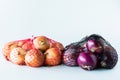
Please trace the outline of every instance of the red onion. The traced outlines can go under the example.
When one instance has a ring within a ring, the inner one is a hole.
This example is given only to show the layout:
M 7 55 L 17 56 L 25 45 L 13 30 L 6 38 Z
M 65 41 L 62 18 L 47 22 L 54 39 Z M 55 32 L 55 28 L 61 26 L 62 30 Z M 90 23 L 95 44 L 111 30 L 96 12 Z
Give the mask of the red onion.
M 77 62 L 79 66 L 86 70 L 92 70 L 96 68 L 97 64 L 97 57 L 93 54 L 89 52 L 84 52 L 80 53 L 77 59 Z
M 86 46 L 88 50 L 94 53 L 94 52 L 97 53 L 101 53 L 103 50 L 102 46 L 99 44 L 101 43 L 99 43 L 95 40 L 90 39 L 90 40 L 87 41 Z

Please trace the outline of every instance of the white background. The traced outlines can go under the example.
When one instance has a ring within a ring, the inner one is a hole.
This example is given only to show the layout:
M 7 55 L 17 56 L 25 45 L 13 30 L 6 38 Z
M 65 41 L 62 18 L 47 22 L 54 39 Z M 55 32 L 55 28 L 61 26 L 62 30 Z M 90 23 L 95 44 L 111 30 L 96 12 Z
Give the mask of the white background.
M 120 5 L 120 0 L 0 0 L 0 50 L 0 54 L 2 46 L 7 42 L 19 39 L 23 39 L 33 36 L 44 35 L 49 37 L 62 43 L 63 43 L 64 46 L 72 42 L 78 41 L 83 37 L 94 33 L 99 34 L 101 35 L 111 43 L 116 49 L 120 56 Z M 0 55 L 0 80 L 42 80 L 74 80 L 114 80 L 112 79 L 119 80 L 120 78 L 119 74 L 120 72 L 120 62 L 118 62 L 114 69 L 110 70 L 106 70 L 102 69 L 103 70 L 86 71 L 78 67 L 72 67 L 62 66 L 64 65 L 53 67 L 49 67 L 33 68 L 25 66 L 18 66 L 8 62 L 4 59 L 2 54 L 1 53 Z

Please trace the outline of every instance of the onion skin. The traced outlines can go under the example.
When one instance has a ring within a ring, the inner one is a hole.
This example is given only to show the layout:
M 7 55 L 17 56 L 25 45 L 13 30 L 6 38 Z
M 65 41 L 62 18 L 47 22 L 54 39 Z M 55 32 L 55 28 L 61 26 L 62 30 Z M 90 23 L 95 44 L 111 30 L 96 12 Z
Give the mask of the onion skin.
M 66 50 L 63 55 L 63 63 L 68 66 L 77 66 L 77 59 L 79 54 L 78 53 L 76 50 L 77 49 L 72 49 L 70 48 Z

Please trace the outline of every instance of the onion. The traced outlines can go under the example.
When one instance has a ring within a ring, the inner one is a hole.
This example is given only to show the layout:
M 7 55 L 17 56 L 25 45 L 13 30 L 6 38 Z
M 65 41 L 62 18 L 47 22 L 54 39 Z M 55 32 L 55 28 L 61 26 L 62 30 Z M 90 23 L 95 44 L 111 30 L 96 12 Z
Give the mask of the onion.
M 89 52 L 84 52 L 80 53 L 77 59 L 77 62 L 79 66 L 86 70 L 92 70 L 96 68 L 97 64 L 97 57 L 93 54 Z
M 86 46 L 88 50 L 94 53 L 101 53 L 103 50 L 102 44 L 101 46 L 100 43 L 98 41 L 90 39 L 90 40 L 87 41 Z

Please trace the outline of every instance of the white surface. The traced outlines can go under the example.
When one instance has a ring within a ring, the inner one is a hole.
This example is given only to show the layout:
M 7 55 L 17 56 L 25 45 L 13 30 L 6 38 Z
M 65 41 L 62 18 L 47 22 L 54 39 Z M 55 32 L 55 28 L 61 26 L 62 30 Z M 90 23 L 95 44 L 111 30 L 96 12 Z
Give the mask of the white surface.
M 9 41 L 31 37 L 33 34 L 34 36 L 41 35 L 45 35 L 53 39 L 61 42 L 65 45 L 75 41 L 79 41 L 84 36 L 92 34 L 92 33 L 96 33 L 101 35 L 111 43 L 116 49 L 120 57 L 120 54 L 120 23 L 120 1 L 118 0 L 0 0 L 0 49 L 0 53 L 3 45 Z M 119 80 L 120 78 L 119 74 L 120 72 L 120 62 L 118 62 L 115 68 L 111 70 L 102 70 L 86 71 L 78 67 L 69 67 L 61 65 L 62 66 L 50 67 L 32 68 L 25 66 L 18 66 L 8 62 L 4 59 L 2 54 L 0 54 L 0 80 L 41 80 L 39 79 L 46 80 L 98 80 Z

